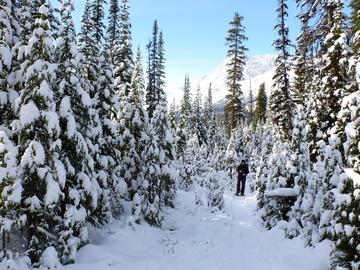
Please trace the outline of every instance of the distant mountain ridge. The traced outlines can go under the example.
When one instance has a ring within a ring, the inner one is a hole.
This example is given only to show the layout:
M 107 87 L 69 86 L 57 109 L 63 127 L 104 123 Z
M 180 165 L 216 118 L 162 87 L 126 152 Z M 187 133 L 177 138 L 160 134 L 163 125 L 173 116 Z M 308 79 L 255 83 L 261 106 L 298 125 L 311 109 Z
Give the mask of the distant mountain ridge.
M 245 78 L 242 82 L 242 89 L 245 99 L 247 100 L 249 93 L 251 83 L 251 88 L 253 92 L 254 98 L 256 98 L 257 94 L 260 84 L 264 82 L 265 84 L 267 94 L 269 94 L 272 83 L 272 78 L 274 74 L 275 68 L 275 61 L 276 55 L 270 54 L 265 55 L 259 55 L 249 58 L 246 64 L 244 71 Z M 213 99 L 214 103 L 218 105 L 223 106 L 227 94 L 226 79 L 227 76 L 226 71 L 227 67 L 226 66 L 230 59 L 225 59 L 222 64 L 215 68 L 212 72 L 205 76 L 200 79 L 200 81 L 194 83 L 192 87 L 193 91 L 195 91 L 199 85 L 202 93 L 204 97 L 207 96 L 208 88 L 210 83 L 212 84 L 213 94 Z

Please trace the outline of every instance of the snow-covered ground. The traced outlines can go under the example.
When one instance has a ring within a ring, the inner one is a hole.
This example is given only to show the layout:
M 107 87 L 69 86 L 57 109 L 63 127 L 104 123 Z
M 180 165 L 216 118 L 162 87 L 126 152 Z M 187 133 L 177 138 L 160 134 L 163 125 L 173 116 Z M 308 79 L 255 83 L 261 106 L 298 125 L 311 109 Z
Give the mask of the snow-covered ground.
M 220 212 L 211 213 L 208 208 L 195 205 L 194 194 L 180 191 L 178 197 L 176 210 L 171 210 L 166 219 L 167 231 L 145 225 L 126 226 L 120 222 L 115 222 L 103 230 L 92 233 L 92 243 L 79 250 L 77 264 L 65 266 L 65 270 L 98 270 L 115 269 L 138 270 L 216 270 L 236 269 L 267 270 L 319 270 L 328 269 L 330 246 L 329 242 L 320 243 L 316 248 L 304 248 L 304 242 L 300 239 L 290 240 L 284 239 L 283 232 L 277 229 L 268 232 L 259 224 L 255 215 L 256 199 L 254 194 L 243 197 L 237 197 L 229 193 L 225 194 L 225 209 Z

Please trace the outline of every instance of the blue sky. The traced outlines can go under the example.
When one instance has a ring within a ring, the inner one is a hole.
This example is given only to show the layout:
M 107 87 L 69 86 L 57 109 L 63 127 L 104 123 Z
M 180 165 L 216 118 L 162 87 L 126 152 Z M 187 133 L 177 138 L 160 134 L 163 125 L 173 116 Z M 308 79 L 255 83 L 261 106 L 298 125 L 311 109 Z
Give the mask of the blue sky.
M 210 72 L 222 62 L 226 55 L 225 37 L 227 33 L 229 23 L 235 12 L 239 12 L 244 18 L 244 24 L 246 28 L 246 33 L 249 39 L 246 45 L 249 49 L 248 56 L 273 53 L 272 43 L 277 34 L 273 29 L 276 19 L 276 12 L 277 0 L 129 0 L 130 6 L 134 50 L 139 45 L 144 50 L 150 36 L 153 20 L 158 19 L 160 28 L 164 31 L 166 58 L 167 84 L 169 88 L 176 88 L 182 86 L 185 72 L 189 74 L 192 81 L 196 81 Z M 295 39 L 299 29 L 299 24 L 295 17 L 296 9 L 294 1 L 289 0 L 289 18 L 288 22 L 291 38 Z M 74 19 L 79 29 L 79 24 L 85 0 L 76 0 Z

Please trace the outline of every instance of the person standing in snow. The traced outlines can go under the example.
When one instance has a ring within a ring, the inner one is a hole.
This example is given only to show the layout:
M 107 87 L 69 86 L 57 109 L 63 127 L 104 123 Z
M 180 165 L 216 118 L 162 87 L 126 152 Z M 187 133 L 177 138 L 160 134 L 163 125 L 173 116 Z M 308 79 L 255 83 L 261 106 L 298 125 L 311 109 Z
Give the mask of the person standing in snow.
M 237 168 L 238 175 L 237 184 L 237 190 L 236 195 L 240 196 L 238 195 L 244 196 L 245 188 L 246 176 L 249 172 L 249 168 L 248 165 L 245 160 L 241 160 L 241 161 L 238 167 Z M 240 182 L 241 184 L 241 195 L 240 192 Z

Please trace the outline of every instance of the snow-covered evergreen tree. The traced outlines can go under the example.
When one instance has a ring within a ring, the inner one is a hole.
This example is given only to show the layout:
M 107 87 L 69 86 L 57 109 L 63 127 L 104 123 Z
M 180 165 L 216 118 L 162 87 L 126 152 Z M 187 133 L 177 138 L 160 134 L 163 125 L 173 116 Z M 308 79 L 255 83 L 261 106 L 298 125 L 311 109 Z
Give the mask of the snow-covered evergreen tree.
M 227 127 L 227 132 L 230 137 L 232 130 L 239 126 L 245 117 L 245 110 L 242 91 L 241 88 L 241 81 L 244 75 L 243 73 L 244 69 L 246 56 L 245 54 L 248 49 L 245 47 L 244 42 L 248 39 L 245 35 L 245 28 L 243 25 L 243 17 L 236 12 L 233 19 L 230 23 L 230 27 L 226 40 L 227 45 L 229 48 L 227 54 L 231 61 L 227 65 L 227 82 L 228 94 L 226 97 L 227 101 L 225 107 L 225 116 Z
M 275 48 L 279 53 L 275 61 L 276 68 L 273 78 L 273 84 L 270 102 L 270 107 L 272 114 L 272 121 L 277 132 L 280 133 L 282 138 L 286 140 L 290 137 L 292 126 L 292 102 L 290 96 L 290 81 L 289 76 L 290 66 L 289 61 L 290 55 L 289 48 L 291 44 L 289 37 L 289 30 L 286 24 L 286 20 L 288 16 L 288 8 L 286 0 L 278 0 L 279 7 L 277 9 L 278 16 L 277 23 L 274 28 L 278 34 L 278 39 L 275 40 L 273 44 Z
M 163 32 L 159 30 L 157 20 L 155 20 L 153 27 L 152 37 L 147 47 L 149 55 L 148 62 L 148 79 L 146 97 L 147 109 L 151 119 L 156 107 L 159 103 L 163 102 L 165 82 L 165 64 L 164 43 Z
M 341 139 L 344 150 L 344 162 L 349 166 L 354 168 L 358 172 L 360 172 L 360 151 L 359 149 L 360 141 L 360 80 L 358 70 L 357 72 L 360 62 L 360 27 L 353 38 L 353 55 L 349 61 L 350 63 L 349 71 L 350 75 L 350 83 L 347 88 L 351 88 L 347 93 L 343 99 L 341 109 L 338 115 L 336 126 L 336 132 Z M 351 4 L 356 5 L 355 1 Z
M 319 86 L 312 90 L 311 102 L 309 110 L 310 140 L 311 153 L 313 162 L 319 151 L 316 147 L 316 142 L 322 140 L 327 142 L 328 132 L 335 124 L 337 119 L 337 114 L 342 106 L 339 101 L 343 97 L 346 87 L 348 79 L 346 72 L 348 68 L 349 47 L 346 41 L 346 36 L 343 30 L 343 20 L 342 1 L 337 0 L 333 2 L 331 17 L 332 24 L 330 25 L 331 29 L 324 42 L 324 53 L 318 64 L 318 77 L 314 76 L 316 79 L 315 83 Z
M 158 39 L 157 55 L 156 72 L 156 85 L 155 83 L 156 89 L 156 101 L 159 103 L 166 101 L 165 89 L 165 81 L 166 77 L 165 72 L 165 45 L 164 36 L 162 31 L 160 31 Z
M 223 179 L 224 175 L 219 172 L 215 171 L 211 169 L 206 177 L 205 181 L 207 185 L 207 194 L 208 206 L 213 210 L 222 210 L 224 206 L 224 195 L 223 197 L 224 189 L 223 184 L 220 179 Z
M 120 10 L 119 1 L 117 0 L 110 0 L 109 3 L 108 20 L 108 24 L 106 32 L 107 34 L 106 45 L 107 51 L 108 49 L 110 56 L 112 66 L 116 66 L 115 61 L 116 48 L 120 47 L 119 46 L 120 38 Z
M 304 194 L 308 186 L 308 181 L 311 176 L 311 172 L 310 157 L 307 140 L 306 115 L 304 107 L 302 105 L 298 105 L 294 118 L 292 136 L 290 146 L 291 155 L 287 167 L 288 175 L 294 180 L 294 187 L 297 193 L 297 199 L 292 207 L 289 219 L 289 225 L 286 231 L 287 237 L 291 238 L 296 236 L 301 233 L 302 222 L 301 217 L 303 213 L 301 208 L 304 198 Z
M 143 99 L 144 93 L 144 75 L 141 61 L 142 61 L 140 50 L 138 50 L 135 63 L 129 96 L 125 96 L 123 100 L 122 99 L 121 109 L 118 117 L 120 121 L 118 133 L 121 139 L 121 157 L 122 161 L 120 175 L 125 181 L 127 184 L 128 196 L 127 200 L 133 200 L 136 193 L 137 194 L 142 182 L 142 174 L 141 176 L 142 167 L 146 166 L 141 156 L 145 146 L 146 140 L 145 134 L 148 123 L 147 114 L 144 108 L 144 103 Z
M 66 181 L 63 191 L 64 197 L 62 203 L 62 214 L 63 222 L 60 227 L 59 244 L 60 257 L 62 263 L 74 262 L 77 249 L 87 242 L 87 230 L 86 223 L 88 206 L 85 203 L 87 199 L 94 200 L 91 185 L 84 185 L 84 181 L 90 183 L 93 181 L 94 161 L 91 156 L 84 136 L 91 125 L 91 118 L 90 111 L 92 104 L 89 94 L 82 89 L 80 74 L 80 62 L 81 56 L 77 49 L 75 27 L 71 17 L 74 8 L 72 0 L 62 0 L 60 11 L 62 24 L 57 35 L 56 48 L 58 63 L 56 87 L 57 95 L 57 109 L 59 116 L 60 132 L 59 139 L 61 140 L 62 148 L 60 158 L 64 165 Z M 92 203 L 96 204 L 96 200 Z
M 178 125 L 176 137 L 177 150 L 177 154 L 178 158 L 182 157 L 185 151 L 187 141 L 192 131 L 193 126 L 192 111 L 191 92 L 189 76 L 187 74 L 185 77 L 183 98 L 181 102 L 179 125 Z
M 148 139 L 147 143 L 143 152 L 142 158 L 146 166 L 143 166 L 143 170 L 144 180 L 142 183 L 143 195 L 142 193 L 141 204 L 142 212 L 145 219 L 149 224 L 154 225 L 160 225 L 163 220 L 163 216 L 161 198 L 161 189 L 162 187 L 161 182 L 162 170 L 161 172 L 160 159 L 161 159 L 159 146 L 158 142 L 159 140 L 155 131 L 151 124 L 148 129 Z
M 360 103 L 359 76 L 357 71 L 359 63 L 359 32 L 359 27 L 358 20 L 359 16 L 358 9 L 359 5 L 358 1 L 351 1 L 351 5 L 353 9 L 352 18 L 352 30 L 355 31 L 352 46 L 354 53 L 350 61 L 350 67 L 349 71 L 351 83 L 346 86 L 351 89 L 347 91 L 347 95 L 343 99 L 341 109 L 339 113 L 335 129 L 336 135 L 341 139 L 340 143 L 344 148 L 344 163 L 354 170 L 355 175 L 360 173 L 360 147 Z M 340 267 L 350 269 L 357 269 L 360 265 L 360 259 L 359 248 L 360 239 L 359 230 L 355 229 L 360 226 L 359 221 L 356 217 L 359 216 L 360 202 L 359 183 L 351 179 L 342 177 L 339 185 L 337 191 L 340 195 L 336 196 L 343 199 L 338 204 L 334 217 L 336 224 L 334 237 L 335 245 L 331 253 L 331 269 L 336 269 Z
M 271 127 L 269 125 L 265 125 L 263 139 L 261 143 L 260 160 L 259 165 L 256 176 L 256 184 L 258 192 L 257 198 L 258 204 L 258 208 L 260 209 L 264 208 L 265 204 L 265 192 L 266 188 L 267 180 L 271 172 L 269 161 L 270 156 L 272 152 L 274 141 Z
M 213 102 L 213 92 L 212 85 L 210 82 L 208 89 L 207 96 L 205 97 L 204 104 L 204 119 L 206 124 L 206 128 L 208 131 L 210 127 L 213 121 L 214 121 L 213 116 L 215 112 Z
M 163 97 L 164 102 L 159 103 L 155 110 L 154 115 L 151 121 L 151 124 L 158 139 L 159 161 L 158 166 L 159 164 L 161 172 L 160 179 L 160 187 L 162 191 L 161 198 L 161 203 L 169 207 L 174 207 L 175 201 L 175 195 L 176 190 L 174 162 L 175 158 L 176 159 L 174 134 L 173 134 L 169 124 L 169 119 L 167 109 L 166 97 Z
M 15 86 L 16 81 L 14 77 L 14 74 L 18 68 L 16 61 L 16 55 L 14 52 L 14 48 L 19 42 L 20 31 L 19 20 L 17 12 L 17 7 L 15 1 L 8 0 L 4 0 L 0 5 L 0 60 L 0 113 L 1 117 L 0 122 L 0 126 L 9 128 L 11 123 L 15 116 L 15 108 L 14 110 L 15 100 L 18 95 Z
M 115 76 L 115 86 L 121 97 L 124 95 L 127 96 L 129 95 L 131 82 L 132 78 L 132 74 L 134 67 L 132 48 L 131 25 L 129 19 L 129 7 L 128 0 L 121 0 L 122 2 L 120 6 L 119 15 L 119 42 L 114 45 L 116 45 L 114 54 Z M 113 18 L 113 22 L 114 20 L 117 18 Z
M 53 83 L 56 78 L 56 65 L 54 61 L 54 48 L 48 14 L 52 7 L 45 1 L 41 1 L 37 14 L 33 33 L 25 50 L 25 60 L 21 66 L 21 73 L 25 82 L 18 103 L 19 120 L 13 124 L 19 146 L 19 159 L 22 183 L 21 204 L 21 212 L 26 215 L 26 222 L 25 245 L 28 253 L 34 263 L 39 262 L 42 252 L 49 246 L 56 246 L 57 237 L 55 233 L 61 221 L 60 210 L 60 203 L 62 198 L 61 189 L 64 188 L 66 178 L 64 171 L 64 166 L 60 159 L 61 148 L 59 119 L 56 110 L 54 87 Z
M 332 238 L 334 234 L 334 230 L 333 217 L 336 205 L 334 204 L 335 200 L 334 193 L 340 182 L 340 176 L 342 172 L 342 165 L 341 154 L 336 148 L 336 142 L 330 140 L 328 145 L 323 141 L 319 141 L 317 146 L 320 151 L 313 169 L 313 174 L 309 182 L 308 188 L 304 195 L 302 210 L 303 214 L 301 218 L 304 224 L 304 229 L 308 244 L 312 244 L 322 240 L 325 238 Z
M 301 30 L 300 34 L 297 39 L 297 45 L 293 61 L 294 75 L 294 84 L 292 88 L 292 99 L 295 104 L 305 106 L 307 100 L 308 90 L 309 81 L 311 81 L 312 72 L 312 61 L 311 57 L 309 57 L 311 49 L 309 44 L 311 39 L 310 36 L 310 30 L 308 25 L 309 23 L 308 18 L 305 17 L 301 19 Z
M 100 198 L 102 207 L 99 211 L 102 212 L 101 223 L 106 223 L 110 221 L 111 217 L 110 207 L 113 213 L 117 218 L 119 213 L 116 209 L 120 208 L 119 203 L 113 199 L 115 197 L 117 198 L 121 196 L 121 192 L 119 192 L 119 185 L 121 186 L 121 181 L 119 181 L 118 174 L 121 164 L 119 140 L 117 133 L 118 125 L 117 115 L 119 110 L 119 102 L 115 87 L 114 88 L 113 67 L 111 63 L 111 54 L 109 50 L 104 49 L 101 53 L 100 59 L 99 90 L 96 97 L 97 103 L 97 107 L 94 108 L 97 112 L 101 129 L 100 136 L 98 142 L 100 155 L 98 162 L 100 164 L 98 174 L 98 180 L 99 184 L 102 189 L 102 193 Z M 110 194 L 112 194 L 112 199 L 113 200 L 109 201 Z
M 262 83 L 259 88 L 254 115 L 254 125 L 257 126 L 257 124 L 262 124 L 266 122 L 267 102 L 267 98 L 265 90 L 265 85 L 266 84 Z
M 293 202 L 293 198 L 297 195 L 294 189 L 294 180 L 289 175 L 287 170 L 290 152 L 290 148 L 287 142 L 283 143 L 279 134 L 276 135 L 274 143 L 273 149 L 268 161 L 268 165 L 270 169 L 266 183 L 266 187 L 264 197 L 264 212 L 262 212 L 262 217 L 265 227 L 270 228 L 276 226 L 278 222 L 283 220 L 288 221 L 289 217 L 289 213 Z
M 359 184 L 349 178 L 345 178 L 339 186 L 338 191 L 339 192 L 338 197 L 342 199 L 338 206 L 334 216 L 335 224 L 334 226 L 335 230 L 334 238 L 335 244 L 331 253 L 330 259 L 331 267 L 330 269 L 349 269 L 354 270 L 359 268 L 360 264 L 360 252 L 359 248 L 360 240 L 360 233 L 358 229 L 360 225 L 360 220 L 357 218 L 360 214 L 360 188 Z
M 178 160 L 179 180 L 179 187 L 184 190 L 188 191 L 192 188 L 196 178 L 197 174 L 197 167 L 196 165 L 200 147 L 199 145 L 197 136 L 192 135 L 188 140 L 186 144 L 184 152 Z
M 2 256 L 7 256 L 13 253 L 19 253 L 19 250 L 16 250 L 16 242 L 19 236 L 13 233 L 19 231 L 23 227 L 26 220 L 25 215 L 21 216 L 21 212 L 18 211 L 21 201 L 22 185 L 21 180 L 18 176 L 19 171 L 17 165 L 18 165 L 17 158 L 18 151 L 13 142 L 8 137 L 5 131 L 0 131 L 0 188 L 2 191 L 0 194 L 0 228 L 2 236 L 2 250 L 3 252 Z
M 106 124 L 109 125 L 109 121 L 103 126 L 102 120 L 112 118 L 103 114 L 106 109 L 107 101 L 113 102 L 112 95 L 112 89 L 110 89 L 111 73 L 108 69 L 109 65 L 103 62 L 108 60 L 106 53 L 103 49 L 104 41 L 104 32 L 105 26 L 103 21 L 104 15 L 104 0 L 96 0 L 91 2 L 86 1 L 84 12 L 82 16 L 80 36 L 79 40 L 80 46 L 80 51 L 84 57 L 81 61 L 82 84 L 85 91 L 89 94 L 92 101 L 91 115 L 92 123 L 86 139 L 91 155 L 94 160 L 93 184 L 92 187 L 94 193 L 98 197 L 95 205 L 94 201 L 91 206 L 92 208 L 88 221 L 96 225 L 105 224 L 110 220 L 111 212 L 109 197 L 110 186 L 109 182 L 111 179 L 107 177 L 112 175 L 111 158 L 106 151 L 106 145 L 103 139 L 103 130 Z M 111 100 L 104 100 L 105 96 Z M 111 114 L 111 108 L 107 113 Z
M 205 127 L 205 122 L 203 109 L 202 104 L 202 97 L 200 87 L 200 85 L 197 90 L 196 96 L 194 100 L 193 106 L 193 116 L 192 116 L 194 128 L 193 132 L 195 133 L 198 138 L 199 144 L 199 146 L 206 145 L 208 141 L 207 134 Z
M 177 110 L 175 101 L 175 97 L 174 99 L 170 106 L 169 116 L 170 126 L 173 130 L 174 132 L 176 131 L 177 123 Z

